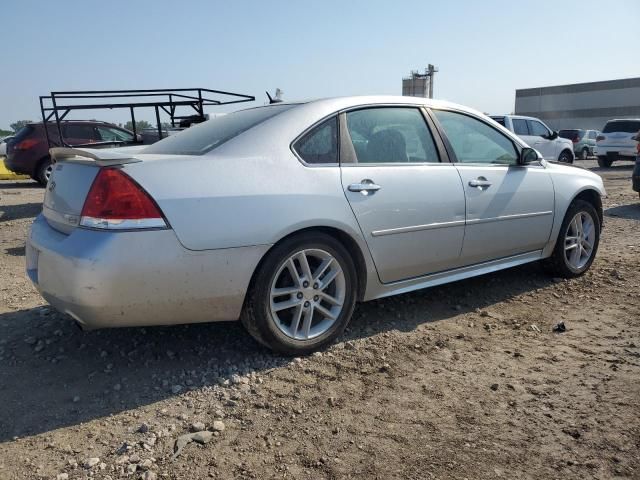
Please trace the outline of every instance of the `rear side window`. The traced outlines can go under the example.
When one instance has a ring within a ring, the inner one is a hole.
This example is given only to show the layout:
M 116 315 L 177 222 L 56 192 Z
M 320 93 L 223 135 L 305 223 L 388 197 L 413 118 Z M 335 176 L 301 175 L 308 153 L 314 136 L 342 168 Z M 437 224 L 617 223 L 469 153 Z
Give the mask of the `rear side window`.
M 602 132 L 603 133 L 623 132 L 624 133 L 637 133 L 640 129 L 640 121 L 636 121 L 628 120 L 630 121 L 621 120 L 619 121 L 615 121 L 607 122 Z
M 295 106 L 287 103 L 287 105 L 276 105 L 247 109 L 220 116 L 191 127 L 175 135 L 171 135 L 139 152 L 141 153 L 188 155 L 201 155 L 210 151 L 255 126 Z
M 588 138 L 591 139 L 596 139 L 597 135 L 596 131 L 592 130 L 590 132 L 589 130 Z
M 528 129 L 526 120 L 520 119 L 512 119 L 513 126 L 514 132 L 517 135 L 529 135 L 529 131 Z
M 68 125 L 63 125 L 62 130 L 64 138 L 70 139 L 93 140 L 98 140 L 97 134 L 96 134 L 94 126 L 90 125 L 77 125 L 72 124 Z
M 502 126 L 505 127 L 506 127 L 505 122 L 505 118 L 503 117 L 489 117 L 491 118 Z
M 346 113 L 347 127 L 354 149 L 358 163 L 416 163 L 439 162 L 439 157 L 431 134 L 422 113 L 417 108 L 393 107 L 381 107 L 351 111 Z
M 307 133 L 294 144 L 293 148 L 306 163 L 313 164 L 317 164 L 338 163 L 338 128 L 337 117 L 333 117 L 317 126 Z

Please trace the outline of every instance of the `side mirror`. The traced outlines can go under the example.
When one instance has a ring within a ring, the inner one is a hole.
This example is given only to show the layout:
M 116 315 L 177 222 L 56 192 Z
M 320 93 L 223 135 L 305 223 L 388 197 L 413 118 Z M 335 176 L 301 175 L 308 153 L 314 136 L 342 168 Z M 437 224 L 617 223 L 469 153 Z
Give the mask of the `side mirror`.
M 537 151 L 532 148 L 526 147 L 521 150 L 518 160 L 518 165 L 526 165 L 540 160 Z
M 143 141 L 143 136 L 140 134 L 136 134 L 135 139 L 136 142 L 138 143 L 142 143 Z
M 549 140 L 555 140 L 559 135 L 557 131 L 552 131 L 550 135 L 548 137 Z

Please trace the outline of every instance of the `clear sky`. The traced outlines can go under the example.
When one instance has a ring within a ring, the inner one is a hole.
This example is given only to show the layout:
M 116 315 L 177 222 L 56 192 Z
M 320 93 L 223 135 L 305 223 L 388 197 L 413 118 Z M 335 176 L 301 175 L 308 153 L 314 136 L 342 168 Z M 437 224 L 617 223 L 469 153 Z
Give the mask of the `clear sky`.
M 515 89 L 640 76 L 640 0 L 486 1 L 367 0 L 278 1 L 102 0 L 21 0 L 4 3 L 0 9 L 0 39 L 4 50 L 0 67 L 0 129 L 19 119 L 39 119 L 38 96 L 56 90 L 171 88 L 199 86 L 255 95 L 262 104 L 265 90 L 283 89 L 285 100 L 358 94 L 401 94 L 401 78 L 414 69 L 422 69 L 431 62 L 440 68 L 435 81 L 435 97 L 462 103 L 490 113 L 508 113 L 514 109 Z M 123 112 L 93 112 L 90 118 L 125 122 L 129 117 Z M 152 120 L 152 111 L 146 111 L 137 117 Z

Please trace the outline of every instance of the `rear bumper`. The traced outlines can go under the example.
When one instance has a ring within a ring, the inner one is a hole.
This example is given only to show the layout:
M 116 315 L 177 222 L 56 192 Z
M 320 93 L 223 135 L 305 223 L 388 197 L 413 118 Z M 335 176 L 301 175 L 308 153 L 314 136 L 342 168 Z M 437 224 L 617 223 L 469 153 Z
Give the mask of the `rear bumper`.
M 603 156 L 614 155 L 621 158 L 626 158 L 630 160 L 634 160 L 637 154 L 636 147 L 634 146 L 617 146 L 597 145 L 594 151 L 595 155 L 599 156 Z
M 231 320 L 239 319 L 245 294 L 255 267 L 268 249 L 268 245 L 194 252 L 183 248 L 172 230 L 161 230 L 129 232 L 105 232 L 77 228 L 68 236 L 50 227 L 41 214 L 32 225 L 26 248 L 27 273 L 43 297 L 57 309 L 70 315 L 87 328 L 118 327 L 173 324 Z

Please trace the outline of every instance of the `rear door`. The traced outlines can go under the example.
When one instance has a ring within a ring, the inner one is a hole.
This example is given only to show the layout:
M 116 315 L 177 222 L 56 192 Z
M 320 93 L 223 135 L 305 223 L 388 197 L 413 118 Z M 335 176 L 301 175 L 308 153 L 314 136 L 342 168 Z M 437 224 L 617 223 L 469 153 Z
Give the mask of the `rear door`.
M 448 143 L 451 158 L 455 158 L 455 164 L 463 183 L 466 199 L 466 227 L 461 262 L 466 266 L 542 249 L 548 241 L 553 223 L 554 191 L 550 176 L 541 164 L 522 166 L 517 164 L 518 148 L 511 139 L 479 118 L 460 112 L 433 109 L 433 113 Z
M 464 194 L 459 175 L 452 164 L 440 161 L 440 153 L 422 109 L 404 106 L 389 106 L 357 109 L 341 114 L 341 173 L 344 192 L 355 215 L 373 258 L 381 281 L 387 283 L 449 269 L 458 265 L 464 234 L 465 210 Z

